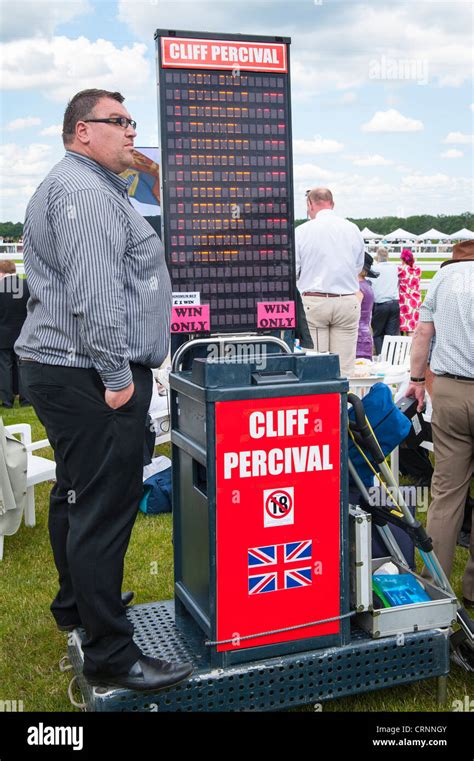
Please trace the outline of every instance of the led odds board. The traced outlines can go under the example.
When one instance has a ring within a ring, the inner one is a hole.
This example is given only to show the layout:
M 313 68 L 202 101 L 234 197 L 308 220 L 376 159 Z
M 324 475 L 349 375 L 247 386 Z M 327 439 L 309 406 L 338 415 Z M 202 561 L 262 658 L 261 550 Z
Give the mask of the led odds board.
M 163 240 L 174 291 L 192 296 L 175 303 L 188 304 L 188 310 L 181 310 L 182 320 L 174 313 L 172 331 L 177 332 L 242 332 L 291 328 L 295 326 L 294 305 L 295 273 L 294 269 L 293 196 L 289 67 L 289 38 L 209 34 L 158 30 L 156 34 L 161 142 Z M 194 313 L 191 304 L 205 306 Z

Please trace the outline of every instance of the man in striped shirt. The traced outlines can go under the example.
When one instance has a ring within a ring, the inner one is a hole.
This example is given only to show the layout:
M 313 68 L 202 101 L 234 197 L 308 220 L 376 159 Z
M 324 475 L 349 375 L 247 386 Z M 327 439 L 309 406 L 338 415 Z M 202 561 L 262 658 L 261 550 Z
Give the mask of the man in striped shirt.
M 60 629 L 69 631 L 81 625 L 87 633 L 83 643 L 85 677 L 93 684 L 103 683 L 138 689 L 158 689 L 179 682 L 191 673 L 190 664 L 173 664 L 143 655 L 133 640 L 133 628 L 127 617 L 121 594 L 123 564 L 142 491 L 142 463 L 145 423 L 152 390 L 151 368 L 160 365 L 168 351 L 171 290 L 161 242 L 148 223 L 133 208 L 128 199 L 127 184 L 119 175 L 132 163 L 135 128 L 120 93 L 89 89 L 76 94 L 66 108 L 63 125 L 64 159 L 55 166 L 35 192 L 27 208 L 24 230 L 24 259 L 30 294 L 27 317 L 15 346 L 25 387 L 54 449 L 58 478 L 51 492 L 49 522 L 50 539 L 59 576 L 59 590 L 50 608 Z

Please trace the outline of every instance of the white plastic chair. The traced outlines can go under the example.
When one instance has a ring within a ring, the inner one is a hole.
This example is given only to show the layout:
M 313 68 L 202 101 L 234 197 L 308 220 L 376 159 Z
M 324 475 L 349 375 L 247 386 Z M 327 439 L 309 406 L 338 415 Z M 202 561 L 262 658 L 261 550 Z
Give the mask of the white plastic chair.
M 152 397 L 149 410 L 149 413 L 155 433 L 155 446 L 167 442 L 171 441 L 170 426 L 170 398 L 169 383 L 163 380 L 160 385 L 163 385 L 167 392 L 164 397 L 159 394 L 156 382 L 153 385 Z
M 54 461 L 43 457 L 32 454 L 32 452 L 50 445 L 47 439 L 32 442 L 31 435 L 31 428 L 30 424 L 24 423 L 5 426 L 5 430 L 11 434 L 19 434 L 20 439 L 26 448 L 28 457 L 27 466 L 27 502 L 24 515 L 25 526 L 34 527 L 36 523 L 35 510 L 35 505 L 34 486 L 45 481 L 54 480 L 56 475 L 56 465 Z M 3 548 L 4 536 L 0 535 L 0 560 L 3 559 Z
M 154 431 L 156 435 L 155 442 L 155 446 L 165 443 L 170 442 L 171 438 L 170 425 L 170 420 L 169 409 L 157 411 L 150 415 Z
M 385 334 L 381 352 L 382 360 L 387 362 L 394 366 L 409 367 L 412 338 L 411 336 L 392 336 L 386 335 Z
M 420 447 L 421 447 L 431 452 L 434 452 L 434 447 L 432 442 L 428 441 L 424 441 L 420 443 Z M 431 424 L 432 412 L 430 408 L 430 411 L 427 411 L 423 413 L 423 417 L 425 421 L 426 422 L 430 424 Z

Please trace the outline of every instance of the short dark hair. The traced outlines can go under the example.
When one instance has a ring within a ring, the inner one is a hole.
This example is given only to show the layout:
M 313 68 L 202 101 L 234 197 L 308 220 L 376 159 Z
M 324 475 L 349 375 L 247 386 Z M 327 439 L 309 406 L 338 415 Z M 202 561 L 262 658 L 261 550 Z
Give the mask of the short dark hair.
M 69 102 L 64 113 L 62 137 L 64 145 L 71 143 L 74 138 L 76 125 L 78 121 L 84 120 L 91 117 L 93 109 L 99 100 L 103 98 L 111 98 L 122 104 L 125 98 L 118 92 L 113 92 L 105 90 L 93 89 L 88 89 L 78 92 Z

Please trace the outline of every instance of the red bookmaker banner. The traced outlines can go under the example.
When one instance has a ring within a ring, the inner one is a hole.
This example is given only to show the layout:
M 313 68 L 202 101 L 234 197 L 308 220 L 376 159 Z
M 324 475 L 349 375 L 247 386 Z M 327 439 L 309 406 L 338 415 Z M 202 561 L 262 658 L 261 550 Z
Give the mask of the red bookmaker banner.
M 311 622 L 339 616 L 340 610 L 340 394 L 322 394 L 304 396 L 222 402 L 216 403 L 216 451 L 217 493 L 216 497 L 217 639 L 232 641 L 218 646 L 219 652 L 339 633 L 339 620 L 322 625 L 304 626 Z M 275 634 L 269 632 L 293 626 L 301 628 Z
M 163 68 L 211 69 L 218 70 L 237 69 L 267 72 L 277 72 L 286 73 L 288 69 L 285 44 L 257 42 L 167 37 L 163 37 L 161 41 L 162 49 L 162 64 Z

